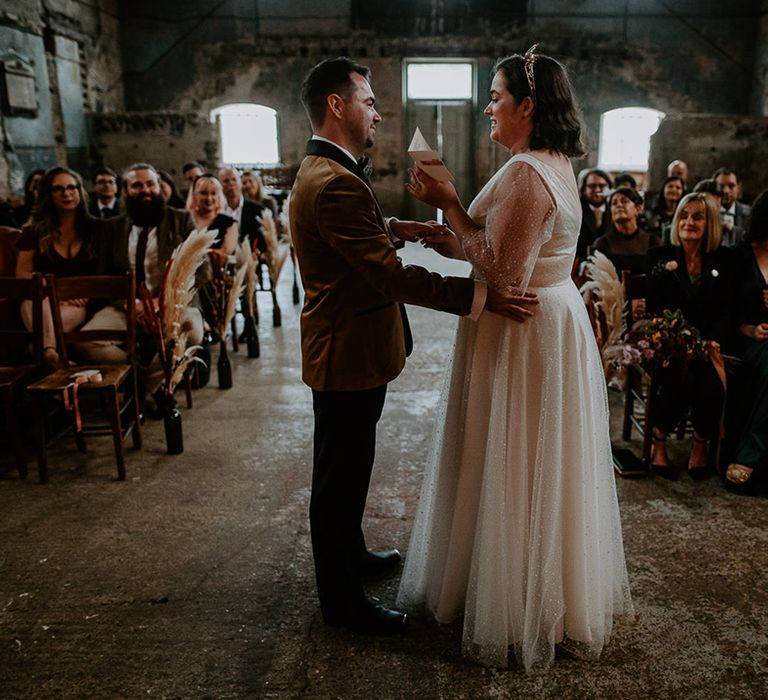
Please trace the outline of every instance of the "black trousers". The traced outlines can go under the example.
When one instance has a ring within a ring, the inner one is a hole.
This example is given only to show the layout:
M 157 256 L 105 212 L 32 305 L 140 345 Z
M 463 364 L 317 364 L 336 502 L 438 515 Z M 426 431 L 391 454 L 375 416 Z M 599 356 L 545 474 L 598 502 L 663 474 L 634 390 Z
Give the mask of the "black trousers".
M 313 391 L 313 406 L 315 423 L 312 489 L 310 504 L 310 524 L 318 594 L 323 614 L 326 618 L 339 615 L 362 601 L 365 595 L 355 564 L 366 548 L 361 526 L 375 454 L 376 428 L 383 409 L 387 386 L 372 389 L 359 391 L 329 392 Z
M 706 439 L 715 438 L 718 432 L 725 394 L 724 388 L 714 367 L 708 360 L 695 359 L 689 362 L 685 369 L 673 368 L 661 371 L 658 378 L 660 384 L 658 397 L 655 407 L 654 427 L 666 433 L 672 433 L 690 406 L 690 419 L 697 434 Z

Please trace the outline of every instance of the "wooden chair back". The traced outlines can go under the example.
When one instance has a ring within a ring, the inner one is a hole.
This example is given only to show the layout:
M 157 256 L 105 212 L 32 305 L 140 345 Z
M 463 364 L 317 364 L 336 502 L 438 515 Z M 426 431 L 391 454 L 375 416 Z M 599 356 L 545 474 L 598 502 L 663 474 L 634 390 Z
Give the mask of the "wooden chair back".
M 59 314 L 54 312 L 54 323 L 60 355 L 64 361 L 68 360 L 67 345 L 97 341 L 115 341 L 125 345 L 128 358 L 127 363 L 133 365 L 136 349 L 136 326 L 135 283 L 133 273 L 123 275 L 113 276 L 96 275 L 86 276 L 60 277 L 56 278 L 51 275 L 47 276 L 47 283 L 50 290 L 51 303 L 57 310 L 62 302 L 74 299 L 87 299 L 91 302 L 100 301 L 112 304 L 119 304 L 125 310 L 126 320 L 126 329 L 77 329 L 66 332 L 62 328 Z
M 634 275 L 625 269 L 622 273 L 622 282 L 624 289 L 626 303 L 627 307 L 626 311 L 627 315 L 627 328 L 631 329 L 634 322 L 639 319 L 634 318 L 632 301 L 647 298 L 648 282 L 648 276 L 644 274 Z
M 42 305 L 44 296 L 43 279 L 39 273 L 34 273 L 31 278 L 0 277 L 0 301 L 4 302 L 15 311 L 14 317 L 0 322 L 0 364 L 14 364 L 18 362 L 26 347 L 32 346 L 32 364 L 38 366 L 42 364 L 43 352 L 42 317 Z M 21 321 L 18 308 L 21 301 L 31 301 L 33 317 L 32 330 L 28 331 Z

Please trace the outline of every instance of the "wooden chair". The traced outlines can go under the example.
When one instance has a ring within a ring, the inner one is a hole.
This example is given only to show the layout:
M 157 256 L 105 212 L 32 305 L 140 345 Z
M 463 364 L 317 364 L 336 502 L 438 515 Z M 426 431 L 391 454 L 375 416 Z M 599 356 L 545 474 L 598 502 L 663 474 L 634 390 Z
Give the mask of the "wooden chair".
M 0 363 L 0 404 L 2 404 L 5 420 L 5 428 L 12 446 L 17 467 L 21 478 L 26 478 L 27 471 L 22 434 L 17 419 L 17 404 L 18 392 L 30 381 L 36 379 L 38 373 L 42 373 L 43 345 L 42 323 L 43 281 L 40 273 L 36 273 L 30 278 L 0 277 L 0 300 L 16 306 L 22 301 L 28 300 L 32 302 L 32 312 L 33 316 L 32 331 L 27 331 L 19 319 L 17 323 L 0 323 L 0 344 L 5 348 L 14 345 L 32 346 L 31 362 L 27 361 L 20 364 L 10 364 Z
M 642 456 L 644 463 L 649 464 L 650 460 L 652 434 L 650 426 L 650 418 L 654 402 L 657 398 L 658 388 L 653 376 L 644 371 L 641 367 L 634 365 L 628 365 L 625 388 L 622 440 L 630 441 L 633 426 L 638 430 L 643 439 Z M 634 318 L 632 300 L 646 299 L 648 279 L 646 275 L 633 275 L 625 270 L 622 274 L 622 283 L 624 287 L 626 306 L 626 317 L 627 329 L 631 329 L 636 319 Z
M 77 406 L 73 412 L 75 438 L 79 448 L 85 451 L 85 437 L 89 435 L 112 435 L 119 480 L 125 480 L 123 440 L 131 433 L 134 448 L 139 449 L 141 445 L 139 409 L 135 363 L 136 339 L 135 285 L 132 273 L 121 276 L 100 276 L 47 278 L 61 359 L 68 362 L 68 345 L 96 341 L 115 341 L 124 345 L 127 353 L 127 363 L 118 365 L 87 365 L 65 366 L 27 388 L 34 398 L 39 417 L 45 415 L 45 400 L 52 395 L 61 396 L 68 391 L 72 396 L 73 404 L 78 392 L 85 394 L 100 394 L 110 423 L 85 427 L 80 424 Z M 58 311 L 60 301 L 78 298 L 125 304 L 127 328 L 118 330 L 76 330 L 64 333 Z M 41 483 L 47 482 L 47 446 L 46 423 L 41 418 L 38 422 L 37 437 L 38 469 Z M 73 375 L 84 370 L 97 370 L 103 379 L 99 382 L 86 382 L 73 387 Z M 119 400 L 121 388 L 123 392 L 123 401 Z

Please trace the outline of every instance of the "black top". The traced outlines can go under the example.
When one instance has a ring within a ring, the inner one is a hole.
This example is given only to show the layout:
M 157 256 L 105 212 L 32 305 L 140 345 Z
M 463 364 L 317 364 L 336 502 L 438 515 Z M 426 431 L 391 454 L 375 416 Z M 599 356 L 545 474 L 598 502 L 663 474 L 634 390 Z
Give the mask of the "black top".
M 208 231 L 217 231 L 217 236 L 211 248 L 217 249 L 221 248 L 225 234 L 231 225 L 236 223 L 236 219 L 224 214 L 218 214 L 207 228 Z
M 88 249 L 92 247 L 84 240 L 77 254 L 71 258 L 63 257 L 52 245 L 45 251 L 41 251 L 38 241 L 38 237 L 34 230 L 31 226 L 25 226 L 16 244 L 18 251 L 34 251 L 33 264 L 33 271 L 62 277 L 92 275 L 97 273 L 98 260 L 94 251 Z
M 702 255 L 701 274 L 697 279 L 691 279 L 687 271 L 683 249 L 673 245 L 665 245 L 649 250 L 647 264 L 650 276 L 646 306 L 648 313 L 657 314 L 666 309 L 673 310 L 680 309 L 687 321 L 698 329 L 703 339 L 718 341 L 726 352 L 734 350 L 736 319 L 735 309 L 736 301 L 736 259 L 733 250 L 723 246 Z
M 638 228 L 633 234 L 627 235 L 620 233 L 612 226 L 608 233 L 594 241 L 593 249 L 602 252 L 611 260 L 619 276 L 623 270 L 627 270 L 632 274 L 645 274 L 647 270 L 647 254 L 650 249 L 661 244 L 661 239 L 657 236 Z
M 761 271 L 752 246 L 748 244 L 744 244 L 732 249 L 735 257 L 736 263 L 738 287 L 737 296 L 737 324 L 745 323 L 753 325 L 768 322 L 768 312 L 763 297 L 763 291 L 768 290 L 768 285 Z

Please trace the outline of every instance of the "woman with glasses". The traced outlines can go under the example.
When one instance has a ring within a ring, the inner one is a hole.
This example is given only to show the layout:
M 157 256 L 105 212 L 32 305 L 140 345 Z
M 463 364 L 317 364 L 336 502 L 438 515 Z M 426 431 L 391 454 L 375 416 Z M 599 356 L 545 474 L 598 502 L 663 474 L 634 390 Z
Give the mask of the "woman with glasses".
M 59 276 L 77 276 L 95 274 L 97 270 L 95 243 L 97 221 L 88 214 L 87 198 L 80 175 L 68 168 L 56 167 L 47 171 L 40 181 L 36 208 L 30 220 L 24 227 L 17 243 L 18 253 L 16 271 L 17 277 L 29 277 L 34 272 Z M 54 368 L 59 366 L 60 360 L 57 350 L 51 309 L 46 297 L 43 310 L 43 327 L 44 357 L 46 364 Z M 73 299 L 62 302 L 60 310 L 64 331 L 74 330 L 86 320 L 87 299 Z M 32 323 L 32 302 L 22 302 L 21 312 L 24 323 L 31 331 Z

